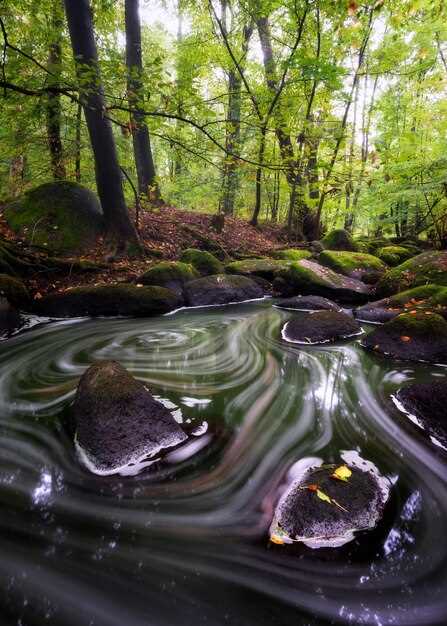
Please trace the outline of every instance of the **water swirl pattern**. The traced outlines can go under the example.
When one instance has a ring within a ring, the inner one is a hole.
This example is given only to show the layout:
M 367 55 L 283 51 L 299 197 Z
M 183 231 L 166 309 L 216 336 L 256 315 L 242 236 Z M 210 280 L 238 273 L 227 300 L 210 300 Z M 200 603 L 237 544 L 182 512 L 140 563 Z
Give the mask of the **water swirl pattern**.
M 153 319 L 70 320 L 37 326 L 0 344 L 0 495 L 1 501 L 0 624 L 23 626 L 178 626 L 198 625 L 273 626 L 346 624 L 445 625 L 447 613 L 447 489 L 446 452 L 435 448 L 395 406 L 390 398 L 405 381 L 427 381 L 447 375 L 443 368 L 389 361 L 363 351 L 356 339 L 334 345 L 296 347 L 281 340 L 281 327 L 293 313 L 272 307 L 270 301 L 184 311 Z M 176 411 L 186 428 L 200 436 L 191 437 L 189 447 L 174 450 L 136 476 L 94 476 L 76 458 L 67 410 L 82 372 L 97 359 L 116 359 Z M 268 531 L 276 503 L 293 477 L 296 461 L 317 457 L 333 463 L 348 449 L 374 462 L 395 486 L 381 525 L 340 549 L 311 550 L 301 545 L 283 546 L 268 543 Z

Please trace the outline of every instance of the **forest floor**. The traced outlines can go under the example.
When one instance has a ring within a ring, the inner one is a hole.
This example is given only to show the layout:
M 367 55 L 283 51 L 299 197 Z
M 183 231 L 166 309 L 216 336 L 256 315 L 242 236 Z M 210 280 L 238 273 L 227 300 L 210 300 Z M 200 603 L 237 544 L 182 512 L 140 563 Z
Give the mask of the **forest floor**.
M 157 211 L 143 211 L 140 216 L 140 236 L 147 253 L 146 257 L 134 259 L 111 258 L 109 249 L 104 241 L 100 239 L 95 247 L 80 256 L 72 255 L 65 260 L 73 259 L 73 270 L 65 272 L 53 272 L 37 271 L 24 278 L 24 282 L 35 296 L 40 297 L 51 291 L 62 291 L 75 286 L 134 281 L 153 264 L 162 260 L 177 260 L 185 248 L 198 248 L 208 250 L 224 261 L 249 256 L 260 256 L 267 255 L 276 249 L 280 249 L 288 244 L 288 238 L 284 228 L 278 225 L 262 225 L 254 228 L 246 220 L 227 217 L 221 232 L 215 224 L 216 215 L 191 212 L 170 207 L 164 207 Z M 24 250 L 31 251 L 40 257 L 43 264 L 48 254 L 45 249 L 32 247 L 22 240 L 9 228 L 0 211 L 0 236 L 19 245 Z M 96 270 L 88 270 L 89 262 L 96 265 Z M 79 260 L 85 266 L 84 272 L 79 269 Z

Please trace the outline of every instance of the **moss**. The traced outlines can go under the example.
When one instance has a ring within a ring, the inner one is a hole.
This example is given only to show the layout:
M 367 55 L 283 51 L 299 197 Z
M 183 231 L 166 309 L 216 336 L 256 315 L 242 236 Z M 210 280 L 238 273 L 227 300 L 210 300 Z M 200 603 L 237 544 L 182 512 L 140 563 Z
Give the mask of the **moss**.
M 223 272 L 223 264 L 212 254 L 206 251 L 191 248 L 185 250 L 182 254 L 180 260 L 181 262 L 192 265 L 202 276 L 208 275 L 219 274 Z
M 274 252 L 272 256 L 276 259 L 280 260 L 289 261 L 298 261 L 304 259 L 311 258 L 312 254 L 309 250 L 299 249 L 295 249 L 291 248 L 291 249 L 278 250 Z
M 346 230 L 342 229 L 336 229 L 329 232 L 321 241 L 325 249 L 334 250 L 357 251 L 357 247 L 352 237 Z
M 11 305 L 20 308 L 27 305 L 30 299 L 29 292 L 21 281 L 6 274 L 0 274 L 0 295 L 6 298 Z
M 6 207 L 4 214 L 9 226 L 17 233 L 32 244 L 47 247 L 50 251 L 60 254 L 72 252 L 81 252 L 94 243 L 96 239 L 103 231 L 104 226 L 101 208 L 97 197 L 89 190 L 76 183 L 68 181 L 60 181 L 42 185 L 26 193 L 23 197 Z
M 182 285 L 200 276 L 199 272 L 191 265 L 181 262 L 173 262 L 165 261 L 155 265 L 138 278 L 138 282 L 147 285 L 153 285 L 164 286 L 174 282 Z
M 386 273 L 377 285 L 377 293 L 384 296 L 391 295 L 415 287 L 425 285 L 432 283 L 442 286 L 447 286 L 447 251 L 429 251 L 418 255 L 393 268 Z
M 371 271 L 383 272 L 387 270 L 385 263 L 375 256 L 365 253 L 341 251 L 332 251 L 326 250 L 321 253 L 318 258 L 319 262 L 339 273 L 349 276 L 354 274 L 359 271 Z
M 407 248 L 400 246 L 385 246 L 379 248 L 376 253 L 378 257 L 388 265 L 392 267 L 396 266 L 400 264 L 413 256 L 412 252 Z
M 280 260 L 264 259 L 246 259 L 248 260 L 237 261 L 227 264 L 224 270 L 229 274 L 233 274 L 247 276 L 257 276 L 269 280 L 273 280 L 280 271 L 288 267 L 288 263 Z
M 398 332 L 402 336 L 417 337 L 421 336 L 434 338 L 434 337 L 447 339 L 447 323 L 442 316 L 435 313 L 426 314 L 420 313 L 414 315 L 410 313 L 403 313 L 386 324 L 388 328 L 397 334 Z

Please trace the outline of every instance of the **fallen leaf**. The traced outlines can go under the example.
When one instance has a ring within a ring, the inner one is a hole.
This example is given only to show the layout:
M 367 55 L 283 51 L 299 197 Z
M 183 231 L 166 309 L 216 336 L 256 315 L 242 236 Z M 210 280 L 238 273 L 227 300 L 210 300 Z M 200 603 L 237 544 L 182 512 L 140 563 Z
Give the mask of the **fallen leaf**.
M 407 336 L 401 336 L 400 338 L 402 342 L 407 342 L 411 341 L 411 337 Z
M 322 500 L 327 502 L 331 504 L 332 503 L 332 499 L 325 493 L 319 489 L 316 490 L 316 495 Z
M 271 535 L 270 537 L 270 541 L 275 544 L 280 545 L 284 545 L 284 541 L 282 539 L 279 535 Z
M 342 466 L 337 467 L 331 476 L 331 477 L 342 481 L 347 482 L 351 475 L 352 475 L 352 471 L 345 465 L 340 465 Z

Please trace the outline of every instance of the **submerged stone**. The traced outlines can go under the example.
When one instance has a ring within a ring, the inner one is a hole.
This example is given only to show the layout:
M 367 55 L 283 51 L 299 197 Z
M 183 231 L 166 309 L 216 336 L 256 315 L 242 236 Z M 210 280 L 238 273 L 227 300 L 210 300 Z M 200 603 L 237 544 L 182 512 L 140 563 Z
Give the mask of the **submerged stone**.
M 100 474 L 114 474 L 130 463 L 134 463 L 146 456 L 152 456 L 159 453 L 162 449 L 177 445 L 185 440 L 187 436 L 164 405 L 154 399 L 146 387 L 116 361 L 103 361 L 90 366 L 80 379 L 73 406 L 73 413 L 76 430 L 76 442 L 81 458 L 93 472 Z
M 370 283 L 371 282 L 376 282 L 387 269 L 385 263 L 378 258 L 370 254 L 355 252 L 325 250 L 318 257 L 319 262 L 328 267 L 341 274 Z
M 189 306 L 201 306 L 225 304 L 247 300 L 262 298 L 264 294 L 263 288 L 256 282 L 244 276 L 229 275 L 222 274 L 218 275 L 205 277 L 189 282 L 185 287 L 185 297 L 186 301 Z
M 378 301 L 372 302 L 357 308 L 354 312 L 356 318 L 362 321 L 374 323 L 384 323 L 392 319 L 405 312 L 434 312 L 447 318 L 447 287 L 443 287 L 436 285 L 426 285 L 402 292 L 390 297 L 385 298 Z
M 407 415 L 410 420 L 426 433 L 434 444 L 441 447 L 447 451 L 447 380 L 424 383 L 415 383 L 399 389 L 393 399 L 397 407 Z
M 191 248 L 184 250 L 180 258 L 181 262 L 192 265 L 202 276 L 218 274 L 223 273 L 224 269 L 223 264 L 212 254 L 203 250 Z
M 318 311 L 300 315 L 286 322 L 281 331 L 281 335 L 284 340 L 289 342 L 301 344 L 311 344 L 326 343 L 348 338 L 362 334 L 362 330 L 358 323 L 350 316 L 344 313 L 337 311 Z
M 415 361 L 423 361 L 438 364 L 447 364 L 447 321 L 439 315 L 429 312 L 416 312 L 415 314 L 409 313 L 402 314 L 374 329 L 361 343 L 364 347 L 384 355 L 394 358 Z
M 383 297 L 407 290 L 414 287 L 426 285 L 431 283 L 443 286 L 447 286 L 447 251 L 429 251 L 418 255 L 393 268 L 386 273 L 377 285 L 376 290 L 377 295 Z
M 291 310 L 312 311 L 325 310 L 340 311 L 341 309 L 339 305 L 329 299 L 319 296 L 294 296 L 296 297 L 282 299 L 275 303 L 276 307 Z

